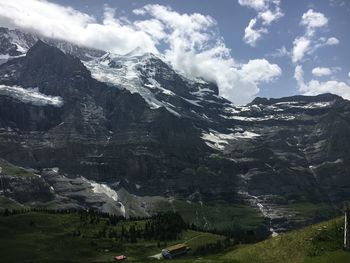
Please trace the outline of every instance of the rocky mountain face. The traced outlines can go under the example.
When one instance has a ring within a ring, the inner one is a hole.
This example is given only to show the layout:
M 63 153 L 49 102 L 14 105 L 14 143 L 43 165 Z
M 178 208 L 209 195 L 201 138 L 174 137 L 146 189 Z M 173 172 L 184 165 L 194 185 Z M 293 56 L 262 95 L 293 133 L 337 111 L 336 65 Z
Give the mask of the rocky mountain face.
M 41 38 L 35 35 L 1 28 L 0 33 L 0 56 L 3 60 L 0 66 L 0 158 L 14 169 L 2 169 L 0 175 L 3 180 L 1 194 L 23 205 L 46 205 L 61 208 L 93 208 L 126 216 L 147 215 L 157 210 L 159 202 L 165 203 L 172 210 L 174 200 L 182 201 L 183 206 L 196 203 L 202 205 L 224 202 L 230 206 L 238 204 L 254 208 L 265 220 L 272 231 L 315 218 L 328 217 L 322 209 L 306 219 L 303 213 L 309 214 L 321 205 L 336 209 L 346 200 L 350 199 L 350 102 L 329 93 L 313 97 L 297 96 L 278 99 L 257 98 L 246 106 L 236 106 L 220 96 L 216 85 L 197 79 L 191 79 L 173 69 L 162 56 L 151 54 L 142 54 L 137 50 L 125 55 L 117 55 L 73 45 L 63 41 Z M 35 171 L 30 178 L 13 175 L 15 169 Z M 30 190 L 19 185 L 28 185 L 28 179 L 38 185 Z

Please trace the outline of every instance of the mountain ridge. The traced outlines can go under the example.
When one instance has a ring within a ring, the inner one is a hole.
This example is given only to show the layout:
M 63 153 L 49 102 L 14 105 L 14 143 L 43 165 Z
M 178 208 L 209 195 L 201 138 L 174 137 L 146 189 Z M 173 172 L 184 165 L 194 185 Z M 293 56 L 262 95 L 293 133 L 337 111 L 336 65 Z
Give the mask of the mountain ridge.
M 350 141 L 347 135 L 350 131 L 350 102 L 335 95 L 327 94 L 316 96 L 295 96 L 277 99 L 267 99 L 257 98 L 245 106 L 236 106 L 218 95 L 217 87 L 205 82 L 186 79 L 167 64 L 151 56 L 112 56 L 107 53 L 84 62 L 78 55 L 61 52 L 57 47 L 40 41 L 33 45 L 23 56 L 14 58 L 0 65 L 0 157 L 13 165 L 36 169 L 44 185 L 53 191 L 53 198 L 47 201 L 59 207 L 72 206 L 82 209 L 92 208 L 120 214 L 125 210 L 127 216 L 150 215 L 164 201 L 171 210 L 175 199 L 179 204 L 179 210 L 198 204 L 209 209 L 211 204 L 223 202 L 231 208 L 238 204 L 253 208 L 264 219 L 262 224 L 271 232 L 285 229 L 329 216 L 328 212 L 308 216 L 293 208 L 294 204 L 326 204 L 335 214 L 343 202 L 349 199 L 350 179 L 346 175 L 350 170 Z M 197 209 L 194 213 L 202 213 L 201 218 L 196 220 L 207 227 L 214 224 L 205 215 L 207 211 Z M 117 200 L 98 191 L 107 187 L 118 195 Z M 62 104 L 52 105 L 51 98 L 62 99 Z M 36 203 L 32 195 L 21 203 Z M 46 104 L 42 105 L 33 100 L 39 96 Z M 7 193 L 13 192 L 14 186 L 9 183 Z M 24 103 L 18 96 L 28 96 Z M 16 201 L 16 194 L 9 196 Z M 1 34 L 0 39 L 8 39 Z

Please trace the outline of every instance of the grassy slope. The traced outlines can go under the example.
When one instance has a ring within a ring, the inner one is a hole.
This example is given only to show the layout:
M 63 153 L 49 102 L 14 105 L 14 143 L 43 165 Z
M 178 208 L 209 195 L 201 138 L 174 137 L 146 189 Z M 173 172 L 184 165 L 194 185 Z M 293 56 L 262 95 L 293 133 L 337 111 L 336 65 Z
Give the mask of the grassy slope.
M 13 215 L 6 217 L 0 216 L 0 249 L 1 255 L 0 262 L 112 262 L 114 256 L 121 254 L 128 255 L 128 262 L 142 262 L 150 260 L 146 257 L 159 253 L 165 244 L 161 243 L 159 249 L 156 241 L 143 241 L 140 238 L 136 244 L 128 243 L 124 243 L 121 245 L 112 238 L 95 238 L 94 234 L 106 226 L 106 219 L 101 218 L 99 224 L 83 224 L 80 220 L 78 214 L 53 214 L 34 212 L 23 214 Z M 180 240 L 170 242 L 166 245 L 170 245 L 181 242 L 186 242 L 193 249 L 201 245 L 223 239 L 223 237 L 216 235 L 194 231 L 186 231 Z M 72 236 L 71 233 L 78 229 L 82 232 L 80 237 Z M 125 222 L 124 227 L 135 223 Z M 144 224 L 141 220 L 135 224 Z M 121 226 L 114 227 L 119 231 Z
M 343 232 L 342 226 L 343 222 L 343 218 L 339 218 L 283 234 L 275 238 L 271 238 L 262 242 L 250 245 L 244 245 L 238 246 L 225 254 L 213 255 L 205 257 L 189 258 L 179 259 L 172 261 L 178 263 L 188 263 L 192 262 L 211 263 L 217 262 L 226 263 L 350 263 L 350 252 L 346 252 L 342 250 Z
M 345 252 L 342 250 L 343 232 L 342 228 L 343 218 L 339 218 L 291 232 L 253 245 L 240 246 L 227 254 L 222 258 L 234 262 L 245 262 L 268 263 L 272 262 L 277 263 L 281 262 L 286 263 L 310 263 L 333 262 L 345 263 L 350 261 L 350 252 Z

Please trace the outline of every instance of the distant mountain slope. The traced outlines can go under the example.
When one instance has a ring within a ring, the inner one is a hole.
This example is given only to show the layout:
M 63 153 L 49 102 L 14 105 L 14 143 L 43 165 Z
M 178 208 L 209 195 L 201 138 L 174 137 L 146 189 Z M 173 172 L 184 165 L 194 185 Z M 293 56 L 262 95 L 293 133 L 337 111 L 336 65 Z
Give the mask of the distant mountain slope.
M 1 46 L 0 53 L 7 61 L 0 66 L 0 157 L 13 165 L 36 169 L 45 180 L 45 174 L 57 174 L 46 178 L 48 184 L 59 189 L 54 193 L 60 196 L 76 196 L 68 189 L 95 189 L 92 185 L 98 184 L 101 191 L 116 191 L 120 199 L 105 196 L 100 204 L 83 191 L 83 197 L 74 198 L 80 207 L 93 207 L 125 215 L 148 214 L 165 202 L 168 209 L 174 209 L 173 200 L 179 200 L 182 211 L 195 208 L 196 221 L 201 227 L 214 228 L 213 220 L 203 209 L 222 202 L 231 207 L 250 206 L 264 218 L 263 225 L 272 232 L 326 218 L 337 212 L 342 203 L 350 198 L 350 102 L 332 94 L 324 94 L 317 96 L 298 96 L 276 99 L 257 98 L 246 106 L 236 106 L 220 96 L 216 85 L 196 79 L 190 79 L 175 70 L 162 57 L 152 54 L 140 54 L 136 51 L 125 55 L 119 55 L 83 48 L 61 41 L 45 39 L 35 42 L 40 37 L 15 30 L 0 29 Z M 230 222 L 234 220 L 233 216 L 224 218 Z M 59 205 L 71 205 L 60 201 Z

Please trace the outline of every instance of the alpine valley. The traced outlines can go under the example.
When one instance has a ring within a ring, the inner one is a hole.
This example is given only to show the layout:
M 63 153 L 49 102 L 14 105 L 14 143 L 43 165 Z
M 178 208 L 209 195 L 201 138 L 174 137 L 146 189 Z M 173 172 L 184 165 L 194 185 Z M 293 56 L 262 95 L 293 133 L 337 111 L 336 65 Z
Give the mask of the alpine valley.
M 205 230 L 227 231 L 238 226 L 261 237 L 330 218 L 340 213 L 343 202 L 350 199 L 350 102 L 332 94 L 313 96 L 297 96 L 275 99 L 257 98 L 245 106 L 236 106 L 221 96 L 216 85 L 200 79 L 190 79 L 176 70 L 160 55 L 141 52 L 138 48 L 124 56 L 78 46 L 64 41 L 46 38 L 30 33 L 0 27 L 0 208 L 92 209 L 127 217 L 147 217 L 160 211 L 177 210 L 187 222 Z

